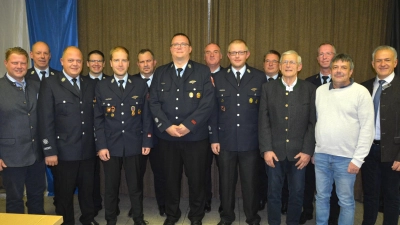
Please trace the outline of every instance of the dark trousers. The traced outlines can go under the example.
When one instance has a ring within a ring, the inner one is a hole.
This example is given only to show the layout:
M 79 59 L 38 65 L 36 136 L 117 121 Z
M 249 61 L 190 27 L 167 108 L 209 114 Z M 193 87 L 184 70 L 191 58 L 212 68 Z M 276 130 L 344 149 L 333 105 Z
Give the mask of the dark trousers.
M 132 211 L 132 217 L 134 221 L 143 219 L 143 184 L 142 167 L 143 160 L 142 155 L 134 155 L 136 156 L 123 157 L 119 157 L 111 156 L 108 161 L 103 161 L 105 184 L 105 194 L 104 199 L 105 207 L 105 218 L 109 224 L 116 223 L 117 219 L 116 211 L 118 203 L 118 199 L 121 176 L 122 165 L 125 171 L 125 175 Z
M 102 209 L 102 197 L 100 191 L 100 186 L 101 188 L 100 181 L 100 158 L 96 157 L 95 165 L 94 180 L 93 199 L 95 210 L 98 211 Z
M 304 196 L 303 203 L 303 212 L 312 215 L 314 211 L 314 207 L 313 205 L 316 188 L 315 173 L 315 168 L 314 164 L 310 162 L 306 167 L 305 182 Z M 336 191 L 335 184 L 333 184 L 332 193 L 331 192 L 330 203 L 330 210 L 329 221 L 338 221 L 338 219 L 340 211 L 340 207 L 338 203 L 339 200 L 337 196 Z
M 189 189 L 189 204 L 190 210 L 188 215 L 189 221 L 200 221 L 204 218 L 205 192 L 205 175 L 207 151 L 209 151 L 209 146 L 208 139 L 197 141 L 169 141 L 161 139 L 160 138 L 159 143 L 160 150 L 164 152 L 164 171 L 166 180 L 165 205 L 167 218 L 171 221 L 178 221 L 181 215 L 181 212 L 179 208 L 181 189 L 181 182 L 183 167 L 184 166 L 186 175 L 188 179 Z
M 260 196 L 261 196 L 265 197 L 262 199 L 267 200 L 268 198 L 268 170 L 269 166 L 265 163 L 264 159 L 262 158 L 264 163 L 263 164 L 264 172 L 266 175 L 266 180 L 263 182 L 265 183 L 259 186 L 265 188 L 263 191 L 262 195 L 260 190 Z M 282 195 L 281 199 L 282 205 L 284 204 L 288 205 L 289 193 L 287 177 L 286 175 L 285 177 L 282 189 Z M 261 200 L 261 197 L 260 198 Z
M 297 161 L 290 161 L 286 158 L 285 160 L 278 161 L 274 161 L 275 168 L 269 167 L 268 171 L 268 223 L 271 225 L 281 225 L 281 216 L 280 212 L 281 206 L 281 194 L 282 188 L 284 181 L 286 175 L 287 177 L 289 191 L 288 212 L 287 210 L 286 223 L 289 225 L 298 225 L 301 213 L 303 203 L 305 176 L 305 168 L 299 170 L 295 165 Z
M 45 214 L 44 209 L 44 192 L 46 188 L 45 177 L 45 164 L 43 160 L 39 162 L 36 161 L 33 165 L 22 167 L 8 167 L 4 168 L 3 173 L 3 183 L 6 193 L 6 213 L 17 213 L 24 214 L 24 200 L 23 202 L 24 187 L 26 186 L 27 201 L 26 204 L 29 214 Z
M 78 197 L 80 209 L 82 214 L 79 219 L 81 223 L 88 223 L 94 219 L 93 192 L 93 186 L 95 163 L 96 158 L 86 159 L 88 160 L 66 161 L 59 160 L 58 165 L 50 167 L 52 171 L 54 179 L 55 195 L 55 199 L 56 215 L 63 215 L 64 225 L 75 224 L 74 216 L 73 199 L 75 188 L 78 187 Z
M 258 167 L 259 185 L 259 201 L 267 200 L 268 190 L 268 178 L 265 167 L 266 165 L 264 158 L 260 157 L 257 159 L 259 165 Z
M 165 178 L 163 164 L 164 164 L 163 159 L 163 152 L 159 149 L 158 145 L 155 145 L 155 147 L 151 149 L 149 155 L 144 155 L 142 156 L 143 160 L 142 167 L 143 178 L 145 173 L 147 165 L 147 160 L 151 161 L 150 162 L 150 165 L 153 173 L 154 179 L 154 186 L 156 199 L 158 206 L 166 205 L 165 204 Z
M 235 215 L 234 211 L 235 205 L 235 193 L 238 174 L 238 168 L 240 176 L 243 201 L 243 207 L 246 218 L 246 222 L 250 224 L 259 223 L 261 219 L 257 213 L 258 211 L 259 190 L 258 192 L 259 185 L 258 176 L 259 157 L 260 157 L 259 151 L 241 151 L 243 152 L 227 151 L 221 150 L 218 158 L 220 166 L 220 183 L 222 187 L 222 206 L 223 210 L 221 213 L 221 221 L 232 223 L 235 219 Z
M 215 158 L 215 161 L 218 168 L 219 168 L 218 157 L 212 152 L 211 147 L 210 149 L 207 153 L 207 159 L 206 178 L 206 202 L 207 200 L 210 204 L 213 196 L 212 189 L 212 168 L 213 158 Z M 222 189 L 220 184 L 219 187 L 219 192 L 220 200 L 222 203 L 221 197 Z
M 377 217 L 379 205 L 379 194 L 381 193 L 380 189 L 383 188 L 384 210 L 383 225 L 397 225 L 399 218 L 400 197 L 399 193 L 400 179 L 400 172 L 394 171 L 392 169 L 393 162 L 381 162 L 381 146 L 373 144 L 369 153 L 365 160 L 365 161 L 361 168 L 364 199 L 363 205 L 364 205 L 363 225 L 371 225 L 375 224 Z

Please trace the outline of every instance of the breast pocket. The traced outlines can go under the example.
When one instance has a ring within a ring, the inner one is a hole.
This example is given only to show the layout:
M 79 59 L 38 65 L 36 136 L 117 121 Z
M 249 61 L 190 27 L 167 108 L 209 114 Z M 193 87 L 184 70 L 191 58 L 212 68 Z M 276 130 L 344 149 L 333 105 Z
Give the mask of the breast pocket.
M 73 103 L 72 99 L 66 98 L 55 99 L 56 107 L 56 113 L 59 115 L 68 115 L 70 114 L 72 109 L 74 106 L 74 101 Z
M 250 90 L 250 92 L 249 90 L 247 94 L 248 100 L 248 105 L 251 107 L 257 108 L 258 109 L 260 102 L 261 90 Z
M 107 99 L 102 102 L 103 113 L 104 111 L 105 116 L 109 116 L 114 117 L 114 116 L 116 109 L 116 102 L 113 100 L 107 100 Z
M 202 87 L 200 87 L 193 85 L 187 85 L 185 88 L 186 98 L 188 98 L 190 103 L 194 104 L 198 104 L 199 100 L 203 98 L 203 94 Z
M 217 95 L 218 104 L 220 108 L 219 110 L 223 112 L 224 112 L 229 108 L 231 101 L 231 97 L 229 92 L 223 91 L 219 91 L 218 90 Z
M 141 115 L 142 113 L 143 108 L 143 104 L 144 102 L 142 98 L 138 99 L 131 99 L 129 102 L 130 112 L 131 116 Z
M 158 97 L 160 102 L 163 103 L 167 101 L 171 93 L 171 83 L 169 82 L 161 82 L 157 87 L 157 91 Z

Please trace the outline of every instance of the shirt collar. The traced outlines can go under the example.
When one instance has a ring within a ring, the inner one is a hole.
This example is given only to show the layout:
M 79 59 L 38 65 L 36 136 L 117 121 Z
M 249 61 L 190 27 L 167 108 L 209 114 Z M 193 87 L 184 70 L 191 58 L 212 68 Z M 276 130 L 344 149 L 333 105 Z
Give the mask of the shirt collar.
M 23 78 L 22 82 L 20 82 L 16 80 L 7 73 L 6 72 L 6 76 L 11 82 L 15 83 L 19 82 L 17 83 L 25 83 L 26 85 L 25 81 L 25 78 Z
M 290 91 L 289 92 L 293 91 L 294 86 L 297 84 L 297 78 L 298 80 L 297 76 L 295 80 L 290 86 L 285 83 L 284 79 L 281 79 L 281 80 L 283 84 L 286 88 L 286 91 Z
M 180 68 L 182 68 L 181 74 L 180 74 L 182 78 L 183 76 L 183 75 L 187 66 L 188 62 Z M 177 68 L 178 68 L 174 63 L 175 71 L 176 69 L 176 74 L 178 74 Z
M 216 70 L 211 72 L 212 73 L 214 74 L 220 71 L 221 69 L 220 65 Z
M 352 78 L 350 78 L 350 84 L 340 87 L 341 88 L 345 88 L 350 86 L 354 83 L 354 79 Z M 335 89 L 333 86 L 333 82 L 332 82 L 330 83 L 329 84 L 329 90 L 334 89 Z
M 395 75 L 393 71 L 390 75 L 383 79 L 383 81 L 384 79 L 386 83 L 391 83 L 394 78 Z M 378 81 L 380 80 L 377 75 L 376 78 L 374 82 L 376 84 L 378 84 Z
M 236 72 L 240 72 L 241 76 L 245 73 L 246 69 L 246 65 L 245 65 L 239 70 L 237 70 L 231 66 L 232 71 L 236 76 Z
M 93 76 L 89 71 L 89 75 L 91 79 L 94 79 L 99 78 L 97 79 L 102 80 L 103 76 L 103 73 L 102 73 L 97 77 Z
M 275 74 L 277 75 L 270 76 L 266 75 L 268 81 L 269 78 L 274 78 L 272 79 L 276 80 L 279 74 Z
M 50 74 L 49 71 L 49 67 L 48 67 L 44 70 L 39 69 L 35 67 L 34 68 L 37 74 L 41 77 L 43 75 L 39 72 L 44 71 L 46 72 L 46 76 L 47 78 Z
M 127 82 L 128 74 L 126 73 L 122 79 L 119 79 L 114 75 L 114 79 L 116 80 L 117 84 L 119 80 L 124 80 L 124 84 L 123 82 L 124 86 Z

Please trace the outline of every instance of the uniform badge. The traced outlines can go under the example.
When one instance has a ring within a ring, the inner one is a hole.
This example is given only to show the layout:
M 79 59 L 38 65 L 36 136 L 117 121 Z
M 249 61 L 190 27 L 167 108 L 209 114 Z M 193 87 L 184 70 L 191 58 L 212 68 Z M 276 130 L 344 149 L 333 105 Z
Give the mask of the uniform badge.
M 258 104 L 258 99 L 256 99 L 255 102 L 255 104 Z
M 93 102 L 94 103 L 96 103 L 96 97 L 94 97 Z
M 34 74 L 36 72 L 32 71 L 31 74 Z
M 131 115 L 134 116 L 135 116 L 135 106 L 131 106 Z
M 154 119 L 156 124 L 157 122 L 158 124 L 159 120 L 156 116 Z
M 249 101 L 250 104 L 254 103 L 253 102 L 253 98 L 250 98 Z
M 137 96 L 132 96 L 133 99 L 137 99 L 139 97 Z
M 224 99 L 221 99 L 221 103 L 225 102 L 224 101 Z
M 114 117 L 114 113 L 111 113 L 111 117 Z
M 104 100 L 108 101 L 112 100 L 112 98 L 107 98 Z
M 106 110 L 107 113 L 110 113 L 111 111 L 111 107 L 107 107 Z
M 197 97 L 198 99 L 201 98 L 201 93 L 199 91 L 196 95 L 196 99 Z
M 248 68 L 247 71 L 249 74 L 251 72 Z
M 258 89 L 256 88 L 255 88 L 250 89 L 254 92 Z
M 213 86 L 214 88 L 215 86 L 214 80 L 212 76 L 210 76 L 211 82 Z
M 193 84 L 197 82 L 194 80 L 189 81 L 190 84 Z
M 66 78 L 63 77 L 61 80 L 63 82 L 65 82 Z
M 231 70 L 229 69 L 227 71 L 229 74 Z
M 221 106 L 221 111 L 225 112 L 226 109 L 225 106 Z
M 48 139 L 43 139 L 42 141 L 44 145 L 50 144 L 49 143 Z
M 114 77 L 111 81 L 111 83 L 114 83 L 115 79 L 114 81 Z
M 116 109 L 115 110 L 115 106 L 111 106 L 111 112 L 114 113 Z
M 188 68 L 191 68 L 192 67 L 191 64 L 188 64 Z
M 190 98 L 193 98 L 194 95 L 193 92 L 190 92 L 189 95 Z
M 54 72 L 50 72 L 51 75 L 54 75 Z
M 139 116 L 141 113 L 141 109 L 137 109 L 139 110 L 137 112 Z
M 132 82 L 129 78 L 128 81 L 129 83 L 133 83 Z

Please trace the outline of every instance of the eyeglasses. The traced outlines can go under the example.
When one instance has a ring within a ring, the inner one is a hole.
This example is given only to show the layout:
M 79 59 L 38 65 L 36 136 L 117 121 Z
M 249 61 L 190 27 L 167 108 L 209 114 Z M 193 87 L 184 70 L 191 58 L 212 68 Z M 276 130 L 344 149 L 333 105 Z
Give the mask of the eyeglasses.
M 177 48 L 182 47 L 187 47 L 190 45 L 187 43 L 175 43 L 171 44 L 171 47 Z
M 291 61 L 285 60 L 286 61 L 282 61 L 281 64 L 285 64 L 294 65 L 298 63 L 296 61 L 292 61 L 291 59 Z
M 88 62 L 93 63 L 102 63 L 105 61 L 103 60 L 88 60 Z
M 245 55 L 247 52 L 248 51 L 231 51 L 233 52 L 228 52 L 229 55 L 232 56 L 240 55 L 241 56 Z
M 269 63 L 276 64 L 279 62 L 276 60 L 265 60 L 265 63 Z
M 335 54 L 332 52 L 327 52 L 325 53 L 319 53 L 319 55 L 317 56 L 322 57 L 326 55 L 327 56 L 332 56 Z

